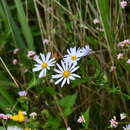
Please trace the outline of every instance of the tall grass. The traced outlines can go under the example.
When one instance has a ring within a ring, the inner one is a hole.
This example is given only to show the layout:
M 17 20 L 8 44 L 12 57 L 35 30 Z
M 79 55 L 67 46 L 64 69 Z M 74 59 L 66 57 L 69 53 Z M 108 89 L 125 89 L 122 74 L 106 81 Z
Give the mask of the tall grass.
M 125 39 L 129 39 L 129 21 L 130 17 L 129 12 L 129 6 L 124 9 L 120 9 L 120 0 L 113 1 L 109 0 L 64 0 L 66 1 L 58 0 L 15 0 L 11 1 L 7 0 L 0 0 L 0 31 L 2 36 L 0 39 L 0 54 L 5 64 L 18 84 L 18 87 L 14 82 L 3 65 L 2 63 L 0 66 L 0 108 L 1 112 L 16 112 L 20 108 L 25 110 L 29 113 L 30 112 L 36 111 L 38 114 L 37 120 L 33 122 L 34 124 L 28 126 L 33 128 L 49 130 L 61 130 L 66 127 L 70 126 L 74 130 L 86 129 L 93 130 L 106 130 L 109 126 L 109 121 L 114 115 L 118 115 L 123 112 L 127 113 L 129 116 L 130 84 L 130 65 L 126 63 L 126 62 L 129 57 L 129 48 L 121 49 L 117 47 L 117 43 Z M 56 86 L 52 83 L 50 83 L 50 75 L 44 79 L 38 79 L 36 74 L 32 73 L 33 63 L 26 55 L 28 50 L 35 50 L 38 54 L 41 52 L 45 53 L 51 51 L 57 60 L 61 59 L 66 52 L 66 49 L 74 46 L 81 47 L 87 44 L 89 44 L 94 53 L 93 53 L 80 62 L 80 68 L 78 73 L 82 75 L 81 79 L 75 81 L 70 85 L 60 89 L 60 86 Z M 77 119 L 81 113 L 86 113 L 88 121 L 85 127 L 77 123 Z M 21 90 L 27 90 L 29 94 L 25 102 L 19 101 L 17 92 Z M 15 48 L 20 48 L 18 55 L 12 55 L 12 50 Z M 117 59 L 117 54 L 121 52 L 125 55 L 121 61 Z M 19 64 L 15 66 L 11 64 L 14 58 L 19 59 Z M 96 25 L 92 23 L 95 18 L 99 18 L 100 23 Z M 29 69 L 28 73 L 24 73 L 21 71 L 25 68 Z M 112 66 L 116 66 L 116 70 L 110 71 Z M 45 39 L 49 40 L 48 44 L 43 43 Z M 102 31 L 97 30 L 97 27 L 103 29 Z M 8 108 L 8 111 L 3 108 Z

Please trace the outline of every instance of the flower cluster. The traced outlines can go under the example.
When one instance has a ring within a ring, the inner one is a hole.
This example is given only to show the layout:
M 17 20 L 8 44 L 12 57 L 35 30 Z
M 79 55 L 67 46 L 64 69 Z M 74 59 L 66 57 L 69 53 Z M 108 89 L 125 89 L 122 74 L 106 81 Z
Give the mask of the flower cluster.
M 126 46 L 128 47 L 129 44 L 130 46 L 130 40 L 128 39 L 123 41 L 122 41 L 117 44 L 117 46 L 122 48 Z M 120 52 L 117 56 L 117 58 L 118 60 L 123 58 L 123 54 L 121 53 Z M 129 58 L 126 62 L 126 63 L 130 64 L 130 60 Z
M 8 115 L 4 114 L 1 113 L 0 115 L 0 119 L 10 119 L 11 115 L 7 114 Z
M 114 128 L 118 127 L 119 123 L 117 120 L 116 116 L 112 116 L 114 117 L 110 120 L 110 127 L 113 128 Z M 120 113 L 120 120 L 122 120 L 126 118 L 127 117 L 126 113 Z
M 118 123 L 115 116 L 113 116 L 113 117 L 110 121 L 110 125 L 112 128 L 116 128 L 118 125 Z
M 122 41 L 117 44 L 118 47 L 123 47 L 127 45 L 130 45 L 130 40 L 128 39 L 123 41 Z
M 39 75 L 39 78 L 46 77 L 47 71 L 48 69 L 49 71 L 52 66 L 55 66 L 55 62 L 56 63 L 57 69 L 54 69 L 54 71 L 58 74 L 52 75 L 52 79 L 58 79 L 55 83 L 55 85 L 59 84 L 61 81 L 61 87 L 62 87 L 66 84 L 64 83 L 70 84 L 70 80 L 75 80 L 75 78 L 80 78 L 80 76 L 74 73 L 77 69 L 78 71 L 79 66 L 77 66 L 78 61 L 83 57 L 89 55 L 92 51 L 88 45 L 86 45 L 86 46 L 82 48 L 78 48 L 74 47 L 69 49 L 67 49 L 67 53 L 63 58 L 61 61 L 61 64 L 57 64 L 55 58 L 51 58 L 51 52 L 49 52 L 45 55 L 40 53 L 40 57 L 36 55 L 34 58 L 34 60 L 38 63 L 34 65 L 33 72 L 40 71 L 41 71 Z
M 25 112 L 21 111 L 19 111 L 18 114 L 14 115 L 9 114 L 5 115 L 7 114 L 0 114 L 0 119 L 8 119 L 20 122 L 24 122 L 26 118 L 27 120 L 27 117 L 25 117 Z
M 84 123 L 85 121 L 85 119 L 83 115 L 79 116 L 79 117 L 77 121 L 79 123 Z
M 127 1 L 124 1 L 124 0 L 120 2 L 120 4 L 121 8 L 125 8 L 127 5 Z
M 18 122 L 24 122 L 25 120 L 25 113 L 23 111 L 19 111 L 18 114 L 10 116 L 10 120 L 11 119 Z

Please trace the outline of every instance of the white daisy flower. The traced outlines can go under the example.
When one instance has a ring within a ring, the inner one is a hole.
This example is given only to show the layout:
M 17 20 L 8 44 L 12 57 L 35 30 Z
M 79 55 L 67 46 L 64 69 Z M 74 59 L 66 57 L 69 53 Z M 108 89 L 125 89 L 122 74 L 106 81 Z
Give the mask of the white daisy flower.
M 74 63 L 72 64 L 77 64 L 77 60 L 78 62 L 82 56 L 81 49 L 80 48 L 76 49 L 76 47 L 68 49 L 67 50 L 68 54 L 64 56 L 64 62 L 67 62 L 71 64 Z
M 51 56 L 51 52 L 48 52 L 45 57 L 45 54 L 41 54 L 40 52 L 41 59 L 37 56 L 34 57 L 34 59 L 38 64 L 33 65 L 36 67 L 33 68 L 33 72 L 40 71 L 41 69 L 40 75 L 39 73 L 39 78 L 45 77 L 46 75 L 47 70 L 50 70 L 50 68 L 52 65 L 53 67 L 56 61 L 55 62 L 55 58 L 50 58 Z
M 7 130 L 23 130 L 23 129 L 17 126 L 9 126 L 8 125 Z
M 123 126 L 123 130 L 130 130 L 130 124 L 126 125 L 125 126 L 124 128 Z
M 56 85 L 61 82 L 62 82 L 61 85 L 62 88 L 67 81 L 67 84 L 70 84 L 70 80 L 75 80 L 75 78 L 80 78 L 80 76 L 72 72 L 74 72 L 80 67 L 75 65 L 76 64 L 69 64 L 67 61 L 66 63 L 62 61 L 61 62 L 61 66 L 58 64 L 57 63 L 58 69 L 55 69 L 53 70 L 59 74 L 53 75 L 52 76 L 53 79 L 59 79 L 55 82 L 55 86 Z
M 92 51 L 92 49 L 88 46 L 90 45 L 87 45 L 81 49 L 82 56 L 84 56 L 89 55 Z

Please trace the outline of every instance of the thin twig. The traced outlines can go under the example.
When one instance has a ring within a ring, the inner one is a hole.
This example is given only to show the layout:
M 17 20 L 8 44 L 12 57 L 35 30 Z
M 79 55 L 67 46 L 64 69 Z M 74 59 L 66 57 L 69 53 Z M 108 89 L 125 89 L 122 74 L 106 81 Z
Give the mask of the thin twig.
M 10 72 L 6 65 L 1 57 L 0 56 L 0 60 L 8 73 L 16 85 L 18 88 L 19 86 L 12 74 Z

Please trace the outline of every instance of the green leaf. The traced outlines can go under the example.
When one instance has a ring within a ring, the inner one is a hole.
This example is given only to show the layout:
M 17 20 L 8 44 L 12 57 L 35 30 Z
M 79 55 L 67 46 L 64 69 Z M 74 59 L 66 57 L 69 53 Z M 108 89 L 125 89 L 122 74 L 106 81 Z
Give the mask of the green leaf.
M 13 37 L 16 43 L 16 47 L 19 48 L 23 49 L 24 52 L 26 49 L 26 48 L 25 44 L 21 36 L 20 31 L 16 24 L 15 23 L 10 10 L 9 8 L 6 0 L 1 0 L 0 3 L 1 4 L 2 4 L 4 11 L 8 21 L 10 27 L 13 35 Z
M 103 27 L 104 31 L 105 38 L 107 42 L 108 43 L 112 43 L 113 45 L 112 41 L 111 28 L 110 13 L 109 4 L 109 0 L 96 0 L 96 3 L 100 16 L 101 23 Z
M 26 17 L 24 11 L 23 6 L 21 0 L 14 0 L 15 2 L 16 7 L 18 12 L 18 16 L 20 24 L 21 25 L 23 34 L 27 42 L 28 48 L 31 50 L 35 50 L 34 45 L 33 39 L 31 31 L 31 28 L 30 28 Z
M 59 104 L 64 107 L 68 108 L 72 107 L 75 103 L 77 95 L 77 93 L 72 95 L 66 96 L 62 99 L 59 101 Z
M 89 108 L 86 110 L 87 111 L 82 114 L 83 115 L 85 119 L 85 123 L 83 123 L 84 128 L 88 129 L 89 121 Z
M 64 116 L 69 116 L 73 111 L 73 109 L 69 107 L 65 108 L 64 112 Z

